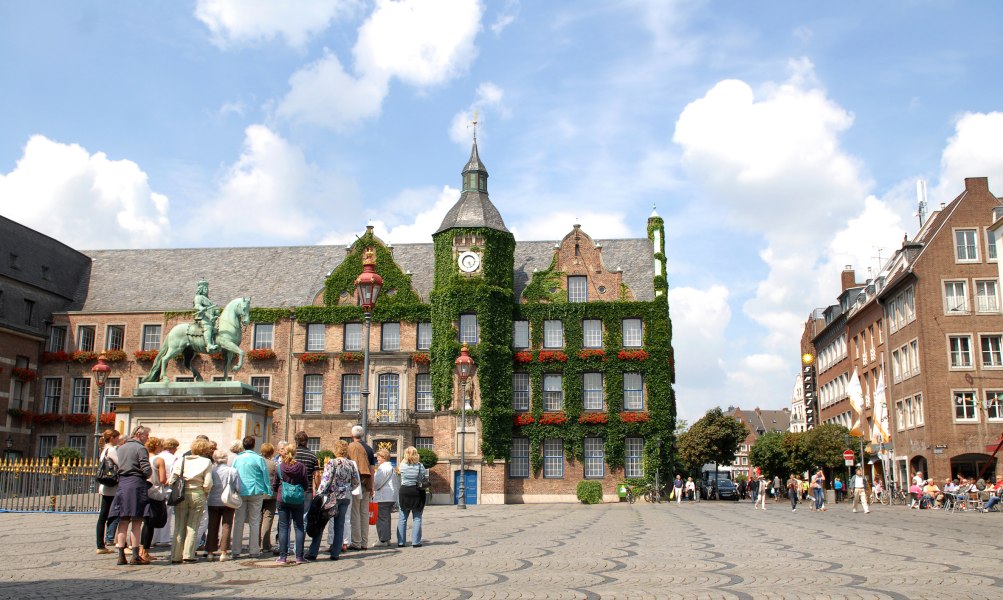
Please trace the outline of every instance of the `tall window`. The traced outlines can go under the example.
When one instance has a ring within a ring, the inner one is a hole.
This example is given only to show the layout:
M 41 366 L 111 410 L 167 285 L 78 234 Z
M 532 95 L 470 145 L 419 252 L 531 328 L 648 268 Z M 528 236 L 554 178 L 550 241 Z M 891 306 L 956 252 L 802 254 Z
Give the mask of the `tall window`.
M 509 476 L 515 478 L 525 478 L 529 477 L 530 469 L 530 440 L 527 438 L 513 438 L 512 442 L 511 461 L 509 467 Z
M 82 455 L 86 455 L 87 437 L 86 435 L 69 435 L 67 438 L 67 445 L 69 448 L 77 450 Z
M 1003 420 L 1003 391 L 986 391 L 986 403 L 987 419 L 992 420 Z
M 431 377 L 429 373 L 419 373 L 415 375 L 416 403 L 416 411 L 431 412 L 434 410 L 434 405 L 432 392 Z
M 544 439 L 544 459 L 543 472 L 544 478 L 563 478 L 564 458 L 563 439 Z
M 43 413 L 59 413 L 61 410 L 62 378 L 45 378 L 44 383 L 44 398 L 42 410 Z
M 961 392 L 954 392 L 955 418 L 958 421 L 972 421 L 977 420 L 975 400 L 975 394 L 971 391 L 963 391 Z
M 57 435 L 42 435 L 38 437 L 38 458 L 49 458 L 56 445 Z
M 378 404 L 377 409 L 387 414 L 391 414 L 395 416 L 400 407 L 399 398 L 399 375 L 396 373 L 385 373 L 378 376 L 378 395 L 377 400 Z
M 105 395 L 106 399 L 113 398 L 121 397 L 121 378 L 115 377 L 110 377 L 106 380 L 105 387 Z M 107 412 L 111 412 L 106 405 L 105 409 Z
M 955 231 L 955 235 L 956 257 L 958 261 L 978 261 L 977 229 L 960 229 Z
M 920 363 L 918 347 L 918 340 L 913 340 L 910 344 L 910 350 L 915 359 L 913 367 L 913 374 L 917 376 L 920 372 Z
M 84 414 L 89 412 L 90 386 L 91 382 L 90 378 L 74 378 L 73 383 L 71 412 L 75 414 Z
M 603 348 L 602 320 L 583 320 L 583 346 L 586 348 Z
M 260 394 L 262 398 L 266 400 L 270 398 L 270 377 L 250 377 L 250 386 L 255 389 Z
M 272 349 L 274 342 L 274 324 L 267 324 L 259 323 L 255 324 L 253 348 L 256 349 Z
M 308 450 L 315 453 L 321 451 L 321 439 L 318 437 L 308 437 L 306 445 Z
M 642 459 L 644 444 L 643 438 L 629 437 L 625 441 L 625 461 L 624 476 L 628 478 L 638 478 L 643 477 L 644 473 Z
M 996 245 L 995 241 L 996 235 L 994 231 L 987 231 L 987 259 L 990 261 L 995 261 L 997 258 Z
M 956 313 L 961 314 L 969 312 L 968 300 L 965 281 L 948 281 L 944 283 L 945 289 L 945 293 L 946 313 L 951 314 Z
M 987 336 L 981 336 L 980 340 L 981 342 L 982 359 L 983 367 L 1003 367 L 1003 348 L 1000 346 L 1003 345 L 1003 336 L 997 335 L 991 335 Z
M 416 350 L 429 350 L 432 342 L 432 324 L 429 322 L 422 322 L 417 324 L 417 331 Z
M 904 400 L 900 400 L 896 402 L 896 425 L 898 430 L 901 431 L 905 429 L 906 425 L 906 421 L 905 404 Z
M 105 350 L 122 350 L 124 343 L 124 326 L 120 325 L 108 325 L 106 331 L 106 339 Z
M 916 426 L 922 426 L 924 423 L 923 399 L 921 394 L 917 394 L 913 399 L 912 410 L 913 408 L 913 421 Z
M 459 342 L 467 344 L 478 344 L 478 331 L 477 316 L 474 314 L 462 314 L 459 320 Z
M 524 349 L 530 347 L 530 334 L 529 321 L 520 320 L 513 323 L 513 347 L 516 349 Z
M 543 383 L 544 401 L 544 411 L 551 412 L 562 411 L 563 405 L 562 374 L 545 374 Z
M 586 437 L 584 440 L 584 478 L 589 479 L 596 478 L 600 479 L 604 477 L 604 452 L 603 439 L 596 437 Z
M 360 411 L 361 401 L 361 374 L 344 374 L 342 377 L 342 390 L 341 411 L 347 413 L 357 412 Z
M 394 322 L 392 323 L 383 323 L 381 327 L 381 351 L 400 351 L 400 322 Z
M 161 339 L 162 325 L 157 324 L 155 325 L 143 325 L 143 338 L 141 348 L 143 350 L 159 350 L 161 343 Z
M 531 398 L 530 385 L 530 377 L 528 373 L 522 373 L 518 372 L 513 374 L 513 410 L 517 412 L 525 412 L 530 410 L 530 402 Z
M 82 325 L 77 328 L 77 338 L 75 346 L 77 350 L 90 352 L 94 351 L 95 331 L 95 327 Z
M 544 320 L 544 348 L 564 348 L 564 339 L 563 322 L 559 320 Z
M 568 302 L 587 302 L 587 277 L 583 276 L 568 276 Z
M 1000 307 L 997 282 L 996 280 L 981 280 L 976 282 L 976 289 L 977 311 L 981 313 L 996 313 L 1000 312 Z
M 24 324 L 30 326 L 34 326 L 34 317 L 35 303 L 33 300 L 25 299 L 24 302 Z
M 344 328 L 344 351 L 363 351 L 363 324 L 359 323 L 345 323 Z
M 415 445 L 416 449 L 427 448 L 425 449 L 434 450 L 434 441 L 433 437 L 429 437 L 415 436 Z
M 972 366 L 971 345 L 971 337 L 966 335 L 964 336 L 949 336 L 950 350 L 950 366 L 953 368 L 968 368 Z
M 56 352 L 65 351 L 66 326 L 51 326 L 49 332 L 49 337 L 47 342 L 46 351 L 51 352 Z
M 307 324 L 307 332 L 306 351 L 311 352 L 323 352 L 325 349 L 325 334 L 326 326 L 321 323 Z
M 641 373 L 632 372 L 628 372 L 623 374 L 623 409 L 626 411 L 638 411 L 643 410 L 644 406 L 643 397 L 643 379 Z
M 642 324 L 641 319 L 632 319 L 623 319 L 622 323 L 623 343 L 623 347 L 641 347 L 643 342 L 642 329 Z
M 603 385 L 603 378 L 602 373 L 590 373 L 583 373 L 583 406 L 585 410 L 601 410 L 604 408 Z
M 323 376 L 319 374 L 310 374 L 304 376 L 304 388 L 303 413 L 317 413 L 321 412 L 323 403 Z

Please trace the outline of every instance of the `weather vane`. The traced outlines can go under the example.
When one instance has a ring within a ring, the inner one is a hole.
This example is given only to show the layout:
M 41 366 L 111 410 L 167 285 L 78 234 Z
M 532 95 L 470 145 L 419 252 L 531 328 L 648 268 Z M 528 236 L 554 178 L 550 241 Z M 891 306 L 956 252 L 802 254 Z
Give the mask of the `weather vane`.
M 476 109 L 473 113 L 473 118 L 471 122 L 471 126 L 473 127 L 473 140 L 476 144 L 476 136 L 478 120 L 478 112 Z

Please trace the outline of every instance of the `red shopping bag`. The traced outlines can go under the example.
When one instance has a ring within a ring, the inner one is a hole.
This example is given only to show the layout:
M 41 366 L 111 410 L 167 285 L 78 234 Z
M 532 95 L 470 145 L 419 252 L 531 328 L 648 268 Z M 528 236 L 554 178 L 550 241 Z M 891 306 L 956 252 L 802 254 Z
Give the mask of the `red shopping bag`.
M 369 506 L 369 525 L 375 525 L 377 521 L 378 509 L 378 503 L 370 501 Z

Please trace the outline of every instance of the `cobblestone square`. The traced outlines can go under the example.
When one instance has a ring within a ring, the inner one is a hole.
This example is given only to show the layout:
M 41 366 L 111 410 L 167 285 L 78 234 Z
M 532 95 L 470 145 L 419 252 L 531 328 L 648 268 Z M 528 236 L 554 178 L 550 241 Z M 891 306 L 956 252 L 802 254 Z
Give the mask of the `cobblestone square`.
M 848 504 L 832 505 L 826 513 L 791 512 L 789 504 L 769 502 L 767 511 L 755 510 L 751 503 L 556 505 L 472 506 L 465 512 L 448 505 L 426 508 L 423 548 L 383 548 L 342 555 L 342 560 L 281 567 L 269 559 L 170 566 L 164 549 L 155 549 L 156 562 L 149 567 L 115 566 L 115 556 L 93 554 L 94 515 L 1 514 L 0 557 L 0 598 L 272 598 L 340 598 L 373 599 L 428 598 L 775 598 L 834 597 L 863 598 L 999 598 L 1003 584 L 1001 570 L 1003 515 L 909 510 L 903 507 L 872 507 L 871 514 L 852 514 Z

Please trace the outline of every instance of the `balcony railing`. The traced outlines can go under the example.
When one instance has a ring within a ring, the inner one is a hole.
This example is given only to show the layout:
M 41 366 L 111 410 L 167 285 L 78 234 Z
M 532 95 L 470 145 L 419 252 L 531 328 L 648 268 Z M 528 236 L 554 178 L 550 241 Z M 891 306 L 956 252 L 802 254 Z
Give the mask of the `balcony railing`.
M 406 409 L 372 409 L 368 411 L 368 422 L 370 426 L 389 425 L 416 424 L 416 419 L 414 411 Z

